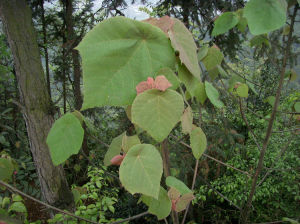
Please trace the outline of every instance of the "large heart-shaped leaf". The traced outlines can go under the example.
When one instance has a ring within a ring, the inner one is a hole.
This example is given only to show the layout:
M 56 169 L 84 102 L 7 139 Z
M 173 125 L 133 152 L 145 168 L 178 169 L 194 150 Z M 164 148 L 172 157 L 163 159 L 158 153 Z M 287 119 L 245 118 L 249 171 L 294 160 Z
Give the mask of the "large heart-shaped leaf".
M 195 127 L 192 131 L 190 135 L 190 140 L 193 156 L 198 160 L 204 152 L 207 146 L 207 143 L 206 136 L 200 127 Z
M 134 146 L 129 150 L 124 159 L 121 165 L 119 170 L 120 180 L 122 184 L 131 194 L 141 193 L 154 198 L 158 200 L 160 188 L 160 182 L 163 170 L 162 159 L 159 152 L 153 145 L 145 144 L 140 144 Z
M 168 196 L 168 194 L 166 190 L 162 187 L 160 187 L 160 191 L 159 194 L 158 199 L 155 199 L 151 197 L 143 195 L 142 197 L 142 201 L 149 207 L 148 212 L 152 214 L 157 216 L 158 220 L 160 220 L 167 217 L 170 214 L 171 210 L 171 202 Z
M 58 165 L 62 163 L 68 159 L 72 155 L 78 153 L 81 147 L 84 135 L 84 131 L 82 127 L 80 122 L 76 116 L 70 113 L 67 113 L 55 121 L 48 135 L 47 139 L 47 143 L 50 149 L 50 154 L 54 165 Z
M 247 20 L 250 31 L 253 35 L 258 35 L 266 33 L 280 28 L 285 24 L 286 18 L 287 4 L 285 0 L 250 0 L 246 5 L 244 11 L 244 16 Z
M 191 74 L 199 80 L 200 80 L 200 68 L 198 63 L 197 48 L 195 42 L 191 33 L 185 26 L 181 21 L 175 18 L 172 18 L 174 22 L 174 24 L 169 31 L 169 35 L 172 45 L 177 52 L 178 50 L 180 60 L 187 68 L 191 73 Z
M 114 138 L 111 143 L 105 155 L 104 160 L 104 165 L 107 166 L 111 165 L 111 159 L 115 157 L 115 156 L 120 154 L 122 146 L 122 141 L 124 136 L 126 135 L 125 132 L 120 135 Z
M 84 91 L 84 100 L 83 109 L 106 105 L 113 105 L 117 106 L 130 105 L 136 95 L 135 87 L 140 82 L 147 79 L 148 76 L 154 76 L 157 71 L 163 67 L 168 67 L 173 68 L 175 64 L 175 60 L 174 51 L 171 46 L 170 42 L 164 33 L 158 28 L 149 24 L 122 17 L 113 17 L 102 22 L 93 28 L 83 39 L 77 48 L 80 52 L 82 59 Z
M 144 92 L 138 95 L 134 101 L 132 107 L 132 122 L 149 133 L 156 141 L 161 142 L 166 138 L 177 123 L 179 121 L 184 108 L 182 96 L 175 91 L 169 89 L 164 92 L 155 89 L 151 89 Z
M 212 36 L 216 36 L 222 34 L 226 32 L 238 24 L 239 20 L 239 19 L 238 15 L 234 12 L 225 12 L 215 20 L 214 24 L 214 28 L 212 32 Z

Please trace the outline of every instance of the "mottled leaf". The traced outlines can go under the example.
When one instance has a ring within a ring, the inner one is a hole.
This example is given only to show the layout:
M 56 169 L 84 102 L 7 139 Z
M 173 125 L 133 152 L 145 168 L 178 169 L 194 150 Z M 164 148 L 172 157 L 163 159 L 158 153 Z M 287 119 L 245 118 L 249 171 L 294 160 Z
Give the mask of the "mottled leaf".
M 132 194 L 139 193 L 158 199 L 160 190 L 160 182 L 163 170 L 162 160 L 160 154 L 157 149 L 153 146 L 148 144 L 140 144 L 134 146 L 129 150 L 121 164 L 119 172 L 121 184 Z

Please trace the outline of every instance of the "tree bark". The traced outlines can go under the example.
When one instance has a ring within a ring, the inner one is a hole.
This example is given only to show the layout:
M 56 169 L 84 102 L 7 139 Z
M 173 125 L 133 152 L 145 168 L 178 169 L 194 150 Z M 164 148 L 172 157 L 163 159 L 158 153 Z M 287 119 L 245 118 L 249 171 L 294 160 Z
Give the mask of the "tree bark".
M 44 1 L 45 0 L 40 0 L 41 14 L 42 27 L 43 37 L 44 46 L 43 46 L 45 57 L 46 75 L 47 85 L 47 89 L 49 94 L 50 100 L 51 102 L 51 91 L 50 76 L 49 65 L 49 61 L 47 41 L 47 34 L 46 27 L 47 25 L 45 19 Z
M 69 209 L 73 207 L 73 197 L 65 177 L 64 171 L 62 166 L 55 167 L 52 162 L 46 141 L 47 135 L 54 121 L 51 111 L 50 97 L 47 89 L 36 36 L 32 21 L 30 9 L 26 4 L 25 0 L 0 0 L 0 14 L 7 36 L 10 47 L 13 54 L 20 96 L 23 107 L 22 112 L 26 123 L 30 147 L 32 153 L 40 183 L 42 195 L 45 201 L 50 204 L 65 209 Z
M 77 50 L 73 49 L 71 49 L 72 58 L 73 64 L 74 86 L 75 107 L 76 110 L 80 110 L 82 105 L 82 99 L 80 85 L 81 70 L 80 68 L 79 55 Z M 66 16 L 67 36 L 67 40 L 69 44 L 75 42 L 76 40 L 76 36 L 74 32 L 73 17 L 72 15 L 73 11 L 73 0 L 65 0 L 66 10 Z

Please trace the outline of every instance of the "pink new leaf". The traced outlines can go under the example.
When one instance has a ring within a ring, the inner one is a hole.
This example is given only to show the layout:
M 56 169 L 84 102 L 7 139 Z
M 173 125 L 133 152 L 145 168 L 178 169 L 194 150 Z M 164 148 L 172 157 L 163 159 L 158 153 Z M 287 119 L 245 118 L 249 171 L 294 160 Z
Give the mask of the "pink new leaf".
M 165 76 L 161 75 L 159 76 L 157 76 L 155 80 L 155 88 L 161 91 L 164 91 L 173 85 L 167 80 Z
M 110 162 L 111 162 L 112 165 L 117 165 L 117 166 L 121 165 L 122 162 L 125 156 L 126 155 L 117 155 L 113 157 Z
M 143 81 L 139 83 L 136 87 L 137 95 L 149 89 L 150 89 L 147 81 Z

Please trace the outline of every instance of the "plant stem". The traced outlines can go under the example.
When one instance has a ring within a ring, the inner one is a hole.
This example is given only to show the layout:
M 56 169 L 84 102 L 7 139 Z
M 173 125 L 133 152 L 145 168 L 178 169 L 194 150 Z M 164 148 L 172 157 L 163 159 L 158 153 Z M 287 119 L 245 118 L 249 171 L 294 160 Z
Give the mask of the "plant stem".
M 286 66 L 287 64 L 287 60 L 289 53 L 292 41 L 292 35 L 294 27 L 294 23 L 297 11 L 299 6 L 296 4 L 291 20 L 290 31 L 288 36 L 287 45 L 284 56 L 283 60 L 282 67 L 280 74 L 280 79 L 278 89 L 277 89 L 275 101 L 270 120 L 269 121 L 267 130 L 266 135 L 264 139 L 262 149 L 260 153 L 260 156 L 257 168 L 254 176 L 253 177 L 251 189 L 247 202 L 244 208 L 241 213 L 240 218 L 240 223 L 247 223 L 254 194 L 256 189 L 258 178 L 260 174 L 263 167 L 263 164 L 264 158 L 270 138 L 277 110 L 279 104 L 280 96 L 284 80 Z

